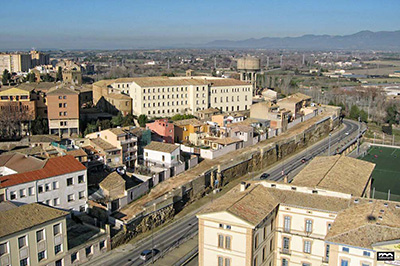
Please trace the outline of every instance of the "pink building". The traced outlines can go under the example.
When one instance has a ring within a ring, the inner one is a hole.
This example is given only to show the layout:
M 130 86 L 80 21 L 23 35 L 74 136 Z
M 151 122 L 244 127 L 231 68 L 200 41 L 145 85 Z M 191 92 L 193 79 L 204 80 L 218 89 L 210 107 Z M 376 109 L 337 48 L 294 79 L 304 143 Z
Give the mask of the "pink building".
M 174 143 L 174 125 L 173 123 L 169 123 L 168 119 L 160 119 L 158 120 L 157 120 L 152 123 L 148 123 L 146 124 L 146 128 L 151 130 L 152 132 L 152 139 L 158 141 L 160 141 L 168 143 Z

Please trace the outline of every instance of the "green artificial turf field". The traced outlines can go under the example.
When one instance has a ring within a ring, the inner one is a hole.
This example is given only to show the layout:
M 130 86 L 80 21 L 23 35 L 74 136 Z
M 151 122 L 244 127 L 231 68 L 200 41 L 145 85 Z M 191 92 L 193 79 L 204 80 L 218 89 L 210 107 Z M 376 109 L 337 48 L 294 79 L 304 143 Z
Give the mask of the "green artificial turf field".
M 388 190 L 390 190 L 390 199 L 400 201 L 400 149 L 376 146 L 372 146 L 364 157 L 360 157 L 360 159 L 371 162 L 376 164 L 375 168 L 372 174 L 373 181 L 372 184 L 372 188 L 376 187 L 375 188 L 375 193 L 374 198 L 383 199 L 387 199 L 388 195 Z M 372 195 L 373 188 L 371 192 Z

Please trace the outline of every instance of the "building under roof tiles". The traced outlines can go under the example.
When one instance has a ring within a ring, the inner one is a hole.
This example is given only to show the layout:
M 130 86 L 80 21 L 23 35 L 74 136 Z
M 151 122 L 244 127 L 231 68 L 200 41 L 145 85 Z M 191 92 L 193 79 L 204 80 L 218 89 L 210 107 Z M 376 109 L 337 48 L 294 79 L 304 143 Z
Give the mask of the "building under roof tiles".
M 179 126 L 184 126 L 188 125 L 199 126 L 203 125 L 203 123 L 197 119 L 193 118 L 189 119 L 186 119 L 182 120 L 174 121 L 174 125 Z
M 46 160 L 42 160 L 35 157 L 26 155 L 18 152 L 12 152 L 0 155 L 0 167 L 6 167 L 18 173 L 22 173 L 37 170 L 42 168 L 46 164 Z
M 67 216 L 69 213 L 61 210 L 38 203 L 29 204 L 23 205 L 17 208 L 13 208 L 9 210 L 1 211 L 0 214 L 0 237 L 3 237 L 39 225 L 52 220 Z
M 354 246 L 371 249 L 374 244 L 381 242 L 394 240 L 400 238 L 400 203 L 380 200 L 354 199 L 352 206 L 338 213 L 338 214 L 334 222 L 325 239 L 329 242 Z
M 354 196 L 363 196 L 368 191 L 371 181 L 371 176 L 373 169 L 374 171 L 375 164 L 345 156 L 336 155 L 336 156 L 323 157 L 323 156 L 314 158 L 294 179 L 292 185 L 312 187 L 350 194 Z
M 40 169 L 32 170 L 0 177 L 0 188 L 2 188 L 24 183 L 47 178 L 54 176 L 57 176 L 69 173 L 86 170 L 86 167 L 84 166 L 71 155 L 65 155 L 67 156 L 56 157 L 45 160 L 44 159 L 44 163 Z M 22 165 L 26 166 L 30 164 L 27 162 Z
M 215 213 L 225 211 L 230 213 L 254 226 L 256 226 L 271 212 L 282 203 L 283 205 L 301 208 L 309 208 L 331 212 L 338 212 L 347 208 L 352 199 L 348 198 L 344 198 L 329 196 L 325 196 L 311 193 L 299 192 L 288 189 L 278 189 L 271 186 L 267 186 L 264 184 L 272 184 L 269 182 L 260 182 L 262 183 L 251 182 L 244 191 L 240 191 L 240 186 L 236 186 L 225 195 L 217 200 L 212 204 L 202 210 L 199 214 Z
M 174 144 L 152 141 L 152 142 L 143 148 L 145 149 L 162 152 L 168 153 L 172 153 L 174 151 L 179 148 L 179 146 Z
M 96 138 L 92 139 L 89 140 L 96 146 L 97 146 L 105 151 L 114 150 L 115 150 L 119 149 L 108 142 L 104 140 L 99 137 Z

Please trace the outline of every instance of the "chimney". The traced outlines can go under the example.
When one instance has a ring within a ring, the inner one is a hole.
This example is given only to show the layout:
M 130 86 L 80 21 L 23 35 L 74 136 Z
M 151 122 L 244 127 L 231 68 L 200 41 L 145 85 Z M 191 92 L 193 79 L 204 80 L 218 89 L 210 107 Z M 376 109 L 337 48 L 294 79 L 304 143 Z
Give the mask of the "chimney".
M 247 186 L 246 182 L 241 182 L 240 187 L 240 192 L 244 192 L 246 190 Z

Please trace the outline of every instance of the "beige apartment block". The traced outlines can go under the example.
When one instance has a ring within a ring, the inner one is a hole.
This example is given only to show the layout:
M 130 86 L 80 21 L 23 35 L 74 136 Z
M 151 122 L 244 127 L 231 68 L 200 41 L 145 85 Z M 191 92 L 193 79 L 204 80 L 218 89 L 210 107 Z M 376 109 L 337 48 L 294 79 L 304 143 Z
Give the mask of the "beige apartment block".
M 291 184 L 266 181 L 243 183 L 236 187 L 204 209 L 198 214 L 199 224 L 199 265 L 239 266 L 279 265 L 277 266 L 302 265 L 360 266 L 389 265 L 377 260 L 377 251 L 395 251 L 396 259 L 400 258 L 400 205 L 396 202 L 368 199 L 369 187 L 374 164 L 346 157 L 335 156 L 318 158 L 303 169 Z
M 98 82 L 94 88 L 94 102 L 99 101 L 102 97 L 106 98 L 106 93 L 119 93 L 125 95 L 129 95 L 132 99 L 132 107 L 133 113 L 137 115 L 144 114 L 150 116 L 170 116 L 183 113 L 194 114 L 199 111 L 213 107 L 223 111 L 232 111 L 247 110 L 252 103 L 252 85 L 239 80 L 213 77 L 198 76 L 196 77 L 152 77 L 130 78 L 122 78 L 107 82 L 102 83 Z
M 1 265 L 54 265 L 59 266 L 63 265 L 63 259 L 66 255 L 68 250 L 66 217 L 69 213 L 37 203 L 33 203 L 14 208 L 0 212 L 0 261 Z
M 134 168 L 137 160 L 138 140 L 136 136 L 132 134 L 129 127 L 124 127 L 120 128 L 112 128 L 108 129 L 98 132 L 94 132 L 85 136 L 90 139 L 100 138 L 118 149 L 122 151 L 121 156 L 121 162 L 129 168 Z

